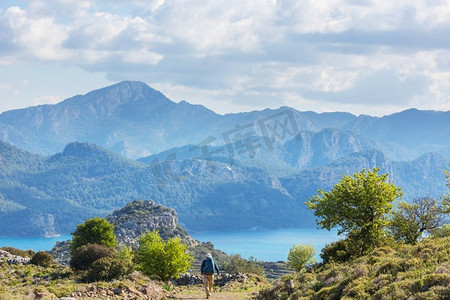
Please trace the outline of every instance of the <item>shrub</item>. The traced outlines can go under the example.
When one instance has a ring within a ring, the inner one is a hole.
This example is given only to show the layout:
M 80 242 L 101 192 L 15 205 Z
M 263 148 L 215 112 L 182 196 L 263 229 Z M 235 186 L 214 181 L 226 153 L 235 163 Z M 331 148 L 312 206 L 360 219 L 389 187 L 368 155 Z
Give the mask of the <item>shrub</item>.
M 344 239 L 342 239 L 337 241 L 330 244 L 325 245 L 325 246 L 321 251 L 320 257 L 321 257 L 324 263 L 337 262 L 344 262 L 348 261 L 354 256 L 351 252 L 349 248 L 349 244 L 348 240 Z
M 51 265 L 53 262 L 52 256 L 47 252 L 43 251 L 39 251 L 31 258 L 30 263 L 38 266 L 42 266 L 46 267 Z
M 229 273 L 251 273 L 259 275 L 262 275 L 264 271 L 264 268 L 255 258 L 251 257 L 247 260 L 248 259 L 243 258 L 239 255 L 231 255 L 229 262 L 225 263 L 223 266 L 223 270 Z
M 104 257 L 108 257 L 112 258 L 117 252 L 116 250 L 103 245 L 91 244 L 86 245 L 82 246 L 73 253 L 70 263 L 70 266 L 75 270 L 87 270 L 92 264 L 94 262 L 99 259 Z
M 110 281 L 114 279 L 119 279 L 128 274 L 131 273 L 131 269 L 127 262 L 122 259 L 118 257 L 105 257 L 98 259 L 92 263 L 87 273 L 86 278 L 87 282 L 102 281 Z

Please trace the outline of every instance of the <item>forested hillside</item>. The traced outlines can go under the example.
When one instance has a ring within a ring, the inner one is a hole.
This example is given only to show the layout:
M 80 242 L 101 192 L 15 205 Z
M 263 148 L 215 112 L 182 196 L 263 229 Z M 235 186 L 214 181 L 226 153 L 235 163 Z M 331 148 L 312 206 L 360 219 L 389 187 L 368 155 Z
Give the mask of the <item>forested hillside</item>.
M 231 166 L 225 162 L 201 159 L 168 160 L 149 165 L 124 158 L 93 144 L 81 143 L 68 143 L 63 152 L 50 156 L 42 156 L 29 153 L 5 143 L 1 143 L 0 175 L 2 179 L 0 186 L 0 235 L 51 235 L 70 232 L 87 217 L 103 216 L 133 200 L 140 199 L 152 199 L 161 204 L 175 208 L 178 212 L 181 224 L 190 230 L 201 230 L 206 226 L 212 230 L 263 228 L 314 227 L 314 217 L 303 203 L 320 188 L 332 187 L 343 174 L 352 174 L 362 169 L 380 166 L 382 172 L 388 172 L 395 183 L 404 189 L 406 199 L 422 195 L 439 196 L 445 188 L 445 179 L 443 169 L 447 168 L 448 160 L 437 154 L 428 154 L 412 162 L 400 162 L 390 161 L 381 152 L 370 150 L 353 153 L 320 167 L 296 170 L 291 167 L 279 172 L 237 163 Z

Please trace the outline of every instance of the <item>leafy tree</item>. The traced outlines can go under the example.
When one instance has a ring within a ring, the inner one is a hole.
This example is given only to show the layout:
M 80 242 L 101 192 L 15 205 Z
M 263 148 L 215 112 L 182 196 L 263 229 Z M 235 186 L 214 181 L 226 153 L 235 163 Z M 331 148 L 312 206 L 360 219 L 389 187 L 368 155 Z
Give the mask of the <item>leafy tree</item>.
M 30 261 L 30 263 L 38 266 L 42 266 L 46 267 L 51 265 L 52 263 L 53 265 L 53 259 L 51 255 L 47 252 L 43 251 L 39 251 L 35 254 L 34 254 Z
M 240 257 L 242 256 L 238 254 L 236 255 L 231 255 L 229 261 L 224 264 L 222 269 L 229 273 L 251 273 L 259 275 L 263 275 L 264 269 L 264 268 L 255 258 L 251 257 L 247 260 L 247 259 Z
M 311 264 L 315 262 L 316 261 L 314 257 L 316 253 L 316 252 L 313 246 L 309 246 L 304 244 L 296 245 L 294 244 L 292 248 L 289 250 L 288 257 L 287 266 L 293 269 L 298 272 L 300 272 L 307 264 Z
M 80 247 L 73 253 L 71 258 L 70 265 L 74 270 L 88 270 L 95 261 L 101 258 L 107 257 L 111 258 L 115 256 L 118 250 L 113 249 L 104 245 L 92 244 L 88 244 Z
M 125 271 L 126 275 L 127 274 L 131 273 L 134 269 L 135 266 L 133 261 L 134 257 L 134 254 L 131 248 L 131 247 L 124 246 L 119 250 L 117 254 L 117 258 L 121 260 L 126 268 Z
M 444 212 L 442 206 L 434 199 L 426 197 L 414 199 L 411 204 L 403 202 L 398 202 L 398 210 L 394 211 L 390 226 L 390 230 L 395 240 L 413 244 L 417 243 L 424 233 L 430 233 L 435 229 L 441 226 L 445 218 Z
M 139 247 L 136 252 L 135 258 L 140 270 L 146 275 L 165 281 L 169 279 L 178 277 L 179 273 L 184 272 L 191 267 L 192 257 L 187 253 L 188 245 L 183 244 L 179 238 L 172 238 L 164 242 L 157 231 L 145 233 L 139 240 Z
M 379 168 L 369 171 L 365 169 L 358 173 L 355 173 L 353 177 L 346 175 L 335 185 L 330 192 L 324 192 L 323 189 L 319 190 L 317 195 L 311 197 L 307 203 L 309 208 L 315 210 L 314 214 L 321 219 L 316 221 L 319 226 L 328 230 L 338 227 L 338 234 L 347 233 L 347 238 L 359 246 L 359 256 L 371 250 L 383 241 L 385 230 L 388 225 L 388 215 L 393 207 L 392 202 L 402 195 L 401 189 L 387 180 L 388 174 L 378 175 Z
M 80 247 L 84 245 L 91 244 L 103 245 L 112 248 L 117 247 L 117 244 L 114 233 L 114 227 L 104 218 L 95 217 L 85 221 L 84 223 L 77 226 L 76 230 L 72 234 L 72 240 L 70 244 L 71 253 L 73 253 Z

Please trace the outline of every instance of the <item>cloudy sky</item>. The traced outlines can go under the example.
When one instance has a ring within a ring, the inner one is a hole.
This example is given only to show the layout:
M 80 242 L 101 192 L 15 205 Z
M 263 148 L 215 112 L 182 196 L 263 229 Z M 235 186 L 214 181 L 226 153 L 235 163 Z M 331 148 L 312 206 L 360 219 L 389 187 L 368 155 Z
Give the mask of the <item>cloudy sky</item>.
M 0 5 L 0 111 L 41 104 L 52 103 L 124 80 L 144 81 L 176 102 L 183 100 L 204 105 L 220 113 L 244 111 L 287 105 L 303 111 L 340 111 L 381 116 L 413 107 L 421 109 L 450 110 L 450 0 L 400 0 L 392 1 L 372 0 L 222 0 L 96 0 L 1 0 Z

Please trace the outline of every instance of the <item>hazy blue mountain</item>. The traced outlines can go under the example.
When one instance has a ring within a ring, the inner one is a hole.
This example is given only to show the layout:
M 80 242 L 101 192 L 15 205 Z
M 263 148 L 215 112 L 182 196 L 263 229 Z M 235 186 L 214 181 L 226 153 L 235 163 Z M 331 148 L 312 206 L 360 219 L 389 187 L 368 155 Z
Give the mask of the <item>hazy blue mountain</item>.
M 202 230 L 205 226 L 213 230 L 252 228 L 257 227 L 261 228 L 294 227 L 303 226 L 305 219 L 297 218 L 305 209 L 303 203 L 289 196 L 279 184 L 279 180 L 258 169 L 235 167 L 231 169 L 225 164 L 217 162 L 212 163 L 201 160 L 188 160 L 167 166 L 161 164 L 161 173 L 157 168 L 126 159 L 92 144 L 80 143 L 72 143 L 67 145 L 62 153 L 47 157 L 42 157 L 38 167 L 32 166 L 28 168 L 22 165 L 4 177 L 0 187 L 0 197 L 5 208 L 0 213 L 0 235 L 34 235 L 66 233 L 71 231 L 86 218 L 99 215 L 103 216 L 135 199 L 153 199 L 159 203 L 173 207 L 178 211 L 181 222 L 193 230 Z
M 339 128 L 356 119 L 356 116 L 346 113 L 329 113 L 299 112 L 288 107 L 243 113 L 220 115 L 200 105 L 193 105 L 186 102 L 175 103 L 142 82 L 132 82 L 126 81 L 82 95 L 76 96 L 54 105 L 44 105 L 4 112 L 0 116 L 0 139 L 34 153 L 53 154 L 61 151 L 66 144 L 75 141 L 85 141 L 94 143 L 131 158 L 141 157 L 188 144 L 199 144 L 212 135 L 215 139 L 214 144 L 226 144 L 226 136 L 238 126 L 246 126 L 256 134 L 262 136 L 261 128 L 266 118 L 269 123 L 271 118 L 289 110 L 290 122 L 295 121 L 298 130 L 318 131 L 328 127 Z
M 393 183 L 402 188 L 404 193 L 403 200 L 408 201 L 416 197 L 430 196 L 439 199 L 441 195 L 447 191 L 446 182 L 443 170 L 448 168 L 450 160 L 437 153 L 429 153 L 424 155 L 413 161 L 405 162 L 392 161 L 383 153 L 377 150 L 366 150 L 359 152 L 353 153 L 345 157 L 342 157 L 323 167 L 313 168 L 302 170 L 294 176 L 280 179 L 283 187 L 295 198 L 315 194 L 318 189 L 330 190 L 333 186 L 344 174 L 351 175 L 364 169 L 380 168 L 380 173 L 388 173 Z
M 315 226 L 313 215 L 303 203 L 320 188 L 328 189 L 338 181 L 343 174 L 352 174 L 362 169 L 380 166 L 383 172 L 390 172 L 393 181 L 404 189 L 407 198 L 428 195 L 437 197 L 446 191 L 445 178 L 442 170 L 448 165 L 449 160 L 437 154 L 428 154 L 412 162 L 394 162 L 377 150 L 365 150 L 344 156 L 322 167 L 300 169 L 286 176 L 276 175 L 261 168 L 232 165 L 219 161 L 189 158 L 177 161 L 166 160 L 149 165 L 124 158 L 96 145 L 85 143 L 69 143 L 61 153 L 50 156 L 33 155 L 2 142 L 0 156 L 13 162 L 1 167 L 0 198 L 0 235 L 49 235 L 70 232 L 87 217 L 103 216 L 133 200 L 140 199 L 152 199 L 159 203 L 176 209 L 181 223 L 189 230 L 227 230 L 236 229 L 306 227 Z
M 196 145 L 208 142 L 213 146 L 232 143 L 244 136 L 253 135 L 269 138 L 274 138 L 274 128 L 278 133 L 278 142 L 286 142 L 302 131 L 318 132 L 327 128 L 331 128 L 354 132 L 378 143 L 384 152 L 397 159 L 409 159 L 418 157 L 420 153 L 438 151 L 446 156 L 450 155 L 449 137 L 450 123 L 450 112 L 438 112 L 409 110 L 380 118 L 365 116 L 357 117 L 351 114 L 342 112 L 325 113 L 303 112 L 287 107 L 240 113 L 220 115 L 200 105 L 193 105 L 185 101 L 175 103 L 144 83 L 126 81 L 81 95 L 76 96 L 54 105 L 44 105 L 0 113 L 0 139 L 34 153 L 53 154 L 62 151 L 65 145 L 74 141 L 84 141 L 93 143 L 130 158 L 139 158 L 189 144 Z
M 82 96 L 76 96 L 55 105 L 45 105 L 23 109 L 4 112 L 0 116 L 0 135 L 3 140 L 33 152 L 48 154 L 59 153 L 66 144 L 75 141 L 89 141 L 113 149 L 117 152 L 132 157 L 142 156 L 142 153 L 150 153 L 156 149 L 163 149 L 172 145 L 175 139 L 179 143 L 186 144 L 190 141 L 185 131 L 197 132 L 201 124 L 209 123 L 217 114 L 199 105 L 191 105 L 185 102 L 177 103 L 172 102 L 159 92 L 140 82 L 122 82 L 115 85 L 94 91 Z M 186 120 L 196 120 L 187 127 Z
M 318 132 L 306 131 L 302 131 L 293 138 L 284 143 L 278 142 L 272 143 L 268 148 L 263 137 L 259 137 L 255 138 L 251 145 L 239 146 L 240 141 L 230 144 L 212 147 L 209 147 L 206 153 L 210 153 L 209 159 L 213 160 L 241 166 L 262 168 L 274 175 L 283 175 L 295 173 L 300 169 L 324 166 L 335 160 L 355 152 L 378 148 L 376 143 L 358 134 L 327 128 Z M 167 159 L 176 160 L 183 160 L 193 158 L 201 158 L 206 159 L 205 152 L 194 145 L 187 145 L 182 147 L 178 147 L 139 159 L 138 161 L 148 164 L 152 164 L 155 160 L 162 161 Z
M 407 148 L 425 152 L 438 150 L 445 155 L 450 156 L 450 111 L 445 112 L 437 111 L 423 111 L 415 109 L 410 109 L 380 118 L 365 116 L 360 116 L 347 124 L 344 128 L 351 131 L 356 132 L 369 137 L 377 142 L 385 144 L 400 145 Z

